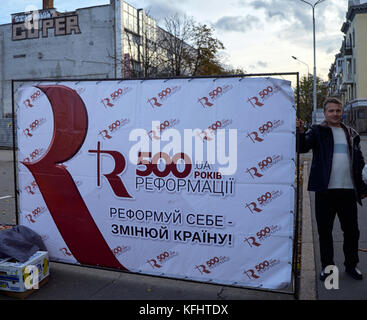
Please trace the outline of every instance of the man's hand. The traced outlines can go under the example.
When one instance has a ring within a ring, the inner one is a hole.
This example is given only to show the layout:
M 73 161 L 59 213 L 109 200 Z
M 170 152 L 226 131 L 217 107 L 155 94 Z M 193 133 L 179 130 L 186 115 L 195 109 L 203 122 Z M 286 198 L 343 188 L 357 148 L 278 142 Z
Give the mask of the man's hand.
M 296 129 L 298 133 L 304 133 L 305 129 L 304 131 L 304 121 L 302 119 L 298 119 L 297 117 L 296 122 Z

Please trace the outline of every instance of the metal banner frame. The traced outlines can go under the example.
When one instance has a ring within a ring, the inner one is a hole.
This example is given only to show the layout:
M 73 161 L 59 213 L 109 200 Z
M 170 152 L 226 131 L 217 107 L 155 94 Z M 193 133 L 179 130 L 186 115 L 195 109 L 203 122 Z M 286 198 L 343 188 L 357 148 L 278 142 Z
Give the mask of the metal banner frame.
M 138 80 L 142 81 L 149 80 L 161 80 L 182 79 L 198 79 L 202 78 L 211 79 L 230 78 L 266 77 L 279 76 L 296 76 L 296 117 L 300 118 L 299 93 L 299 72 L 285 72 L 283 73 L 261 73 L 233 75 L 211 76 L 181 77 L 144 78 L 126 78 L 92 79 L 79 78 L 71 79 L 22 79 L 12 80 L 11 87 L 12 93 L 13 149 L 13 164 L 15 199 L 16 225 L 19 225 L 19 192 L 17 168 L 17 151 L 16 140 L 17 136 L 15 103 L 14 98 L 15 83 L 36 82 L 55 82 L 53 83 L 63 82 L 116 81 L 121 82 L 125 81 Z M 276 290 L 248 287 L 204 282 L 195 280 L 153 275 L 147 274 L 150 276 L 169 279 L 174 279 L 206 284 L 221 285 L 229 287 L 240 288 L 251 290 L 279 293 L 287 295 L 292 295 L 298 300 L 300 275 L 299 261 L 301 252 L 300 243 L 301 222 L 299 213 L 300 189 L 303 186 L 300 186 L 300 157 L 298 149 L 299 143 L 299 134 L 295 132 L 296 138 L 296 183 L 295 202 L 293 226 L 293 247 L 291 281 L 289 287 L 291 287 L 291 291 Z M 103 267 L 80 264 L 80 266 L 85 267 L 124 272 L 135 274 L 148 275 L 145 274 Z M 65 264 L 71 264 L 65 262 L 55 261 L 50 261 Z

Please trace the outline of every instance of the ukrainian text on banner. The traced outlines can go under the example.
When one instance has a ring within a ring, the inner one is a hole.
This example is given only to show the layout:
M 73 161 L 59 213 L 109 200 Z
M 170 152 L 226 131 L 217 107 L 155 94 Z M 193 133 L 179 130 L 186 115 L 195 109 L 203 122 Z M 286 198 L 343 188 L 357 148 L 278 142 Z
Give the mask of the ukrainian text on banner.
M 141 273 L 250 287 L 283 288 L 290 284 L 293 240 L 295 166 L 295 109 L 292 90 L 288 81 L 270 78 L 224 78 L 214 79 L 192 79 L 61 82 L 53 83 L 24 84 L 17 92 L 20 223 L 32 228 L 42 236 L 53 260 L 71 263 L 109 267 Z

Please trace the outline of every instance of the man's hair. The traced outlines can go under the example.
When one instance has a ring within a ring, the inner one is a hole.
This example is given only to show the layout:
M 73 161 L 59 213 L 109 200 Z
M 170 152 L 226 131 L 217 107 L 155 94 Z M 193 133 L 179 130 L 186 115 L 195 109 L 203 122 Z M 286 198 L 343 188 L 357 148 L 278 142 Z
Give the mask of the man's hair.
M 337 104 L 342 108 L 342 102 L 338 99 L 334 97 L 330 97 L 326 98 L 324 102 L 323 107 L 324 113 L 327 109 L 327 105 L 328 103 L 332 103 Z

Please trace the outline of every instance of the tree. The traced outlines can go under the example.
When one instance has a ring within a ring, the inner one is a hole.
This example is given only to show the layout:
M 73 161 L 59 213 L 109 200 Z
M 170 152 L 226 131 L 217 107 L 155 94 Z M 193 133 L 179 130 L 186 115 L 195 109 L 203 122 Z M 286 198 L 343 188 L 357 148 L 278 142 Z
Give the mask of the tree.
M 238 67 L 234 68 L 230 66 L 231 67 L 223 68 L 225 67 L 221 68 L 224 69 L 218 74 L 223 75 L 243 75 L 247 73 L 248 72 L 240 67 Z
M 125 37 L 128 50 L 129 59 L 128 63 L 129 63 L 130 77 L 134 78 L 139 77 L 144 77 L 144 78 L 157 76 L 158 74 L 157 70 L 162 62 L 159 53 L 160 49 L 157 40 L 157 27 L 149 23 L 145 23 L 142 28 L 140 36 L 129 31 L 125 30 Z
M 191 75 L 193 76 L 198 75 L 213 75 L 220 74 L 224 72 L 223 68 L 221 65 L 218 55 L 218 51 L 225 49 L 223 43 L 219 40 L 213 37 L 213 30 L 206 25 L 197 24 L 193 26 L 192 44 L 195 49 L 195 53 L 193 55 L 193 63 Z
M 299 86 L 299 92 L 300 114 L 300 118 L 306 122 L 312 124 L 313 100 L 313 76 L 309 75 L 308 77 L 304 76 L 300 81 Z M 317 108 L 322 110 L 323 106 L 323 102 L 327 96 L 327 87 L 324 83 L 322 79 L 316 76 L 317 103 Z
M 190 74 L 191 61 L 193 52 L 194 51 L 190 44 L 193 34 L 194 24 L 195 24 L 193 19 L 186 16 L 180 16 L 176 13 L 175 15 L 166 17 L 164 20 L 164 30 L 160 29 L 158 36 L 158 45 L 163 49 L 163 73 L 165 73 L 169 76 L 181 76 Z
M 225 49 L 223 43 L 213 35 L 214 30 L 204 24 L 197 23 L 192 17 L 182 16 L 176 14 L 166 17 L 162 22 L 163 28 L 157 26 L 156 21 L 147 15 L 144 20 L 138 28 L 137 33 L 125 29 L 124 36 L 124 43 L 125 53 L 123 58 L 120 62 L 123 69 L 128 70 L 128 77 L 168 77 L 191 76 L 206 76 L 236 74 L 247 73 L 238 68 L 229 70 L 222 62 L 220 51 Z
M 164 18 L 164 30 L 160 29 L 158 36 L 158 45 L 163 51 L 161 63 L 163 73 L 169 76 L 188 76 L 208 75 L 223 74 L 225 71 L 220 62 L 219 51 L 225 49 L 223 43 L 213 36 L 213 29 L 204 24 L 204 25 L 198 23 L 191 17 L 175 15 Z

